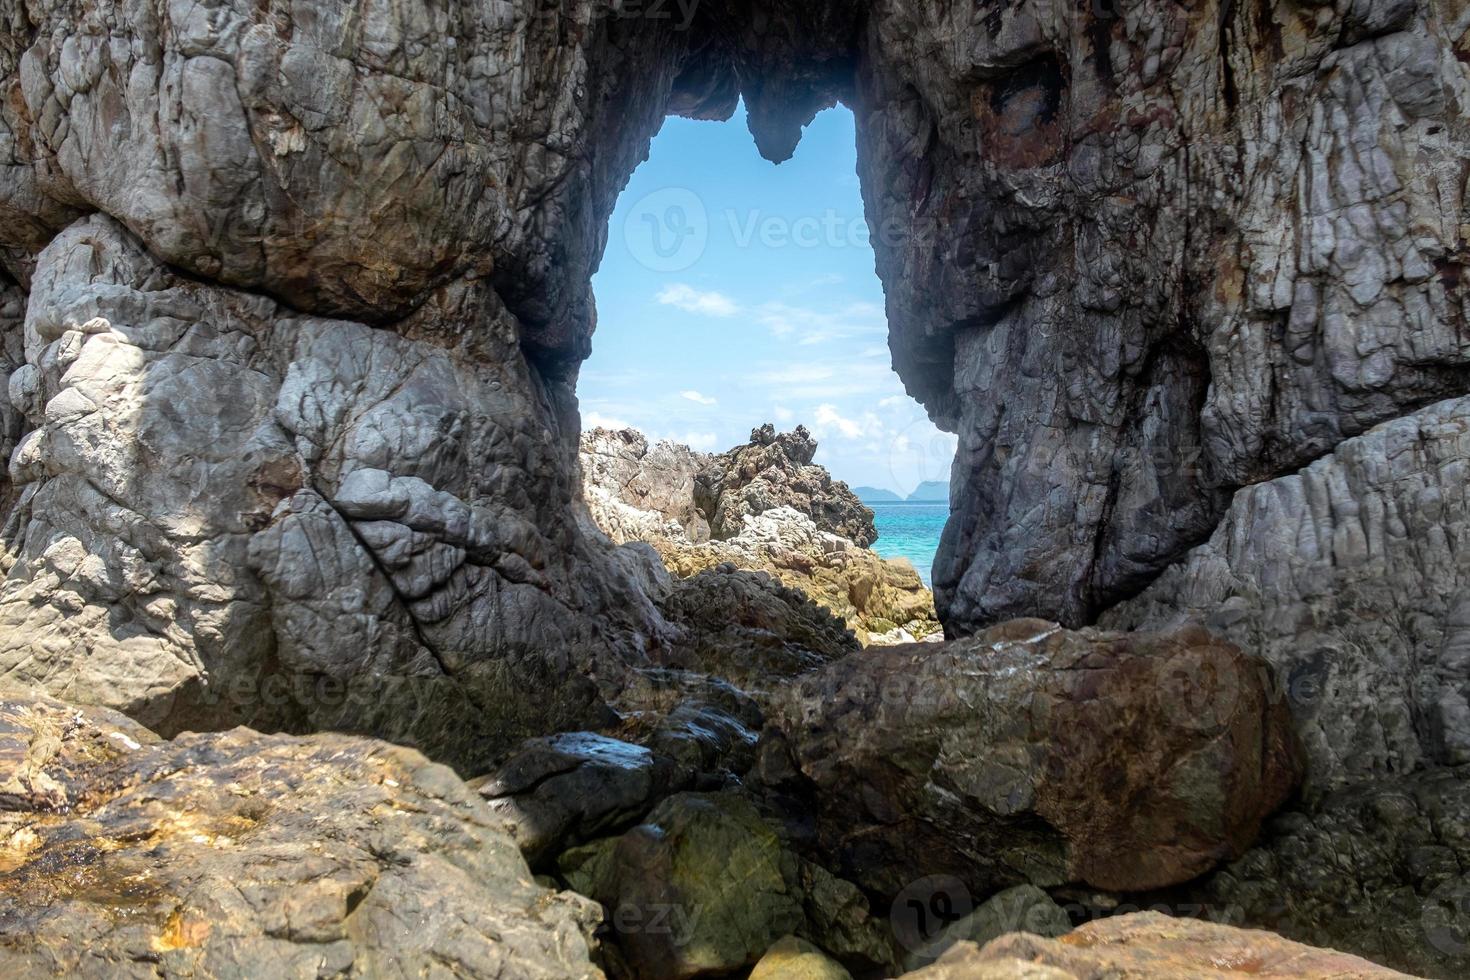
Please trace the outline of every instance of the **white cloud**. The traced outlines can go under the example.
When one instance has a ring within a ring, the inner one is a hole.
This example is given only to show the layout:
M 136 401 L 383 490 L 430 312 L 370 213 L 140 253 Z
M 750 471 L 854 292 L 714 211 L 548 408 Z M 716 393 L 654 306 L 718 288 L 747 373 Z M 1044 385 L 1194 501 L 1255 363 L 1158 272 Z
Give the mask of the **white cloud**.
M 775 420 L 780 423 L 785 424 L 789 423 L 795 419 L 795 413 L 789 408 L 782 405 L 777 405 L 772 408 L 772 414 Z
M 588 411 L 583 418 L 583 431 L 595 428 L 618 429 L 635 428 L 627 422 L 617 418 L 607 416 L 595 411 Z
M 825 403 L 818 406 L 815 412 L 814 420 L 818 435 L 833 431 L 850 440 L 862 439 L 868 432 L 868 428 L 862 423 L 843 417 L 834 405 Z
M 739 305 L 729 297 L 716 291 L 700 291 L 686 284 L 675 284 L 667 287 L 657 294 L 656 301 L 662 305 L 669 305 L 688 312 L 700 315 L 724 318 L 733 316 L 740 312 Z
M 701 405 L 712 406 L 717 404 L 717 399 L 711 396 L 707 396 L 696 390 L 685 390 L 680 392 L 682 398 Z
M 868 302 L 854 302 L 835 310 L 814 309 L 777 302 L 764 303 L 754 311 L 757 321 L 764 325 L 777 337 L 796 336 L 798 344 L 809 345 L 862 336 L 886 335 L 887 325 L 884 311 L 876 305 Z

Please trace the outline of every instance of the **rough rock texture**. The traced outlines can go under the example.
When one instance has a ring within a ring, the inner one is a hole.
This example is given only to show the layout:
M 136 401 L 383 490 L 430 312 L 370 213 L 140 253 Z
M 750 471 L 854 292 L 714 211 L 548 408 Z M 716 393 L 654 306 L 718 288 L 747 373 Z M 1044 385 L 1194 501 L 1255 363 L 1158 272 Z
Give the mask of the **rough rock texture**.
M 461 977 L 600 978 L 589 959 L 587 935 L 598 921 L 599 910 L 577 895 L 551 893 L 537 886 L 510 839 L 498 831 L 491 810 L 449 770 L 410 750 L 345 735 L 264 736 L 245 729 L 164 741 L 112 710 L 73 707 L 45 697 L 12 697 L 0 702 L 0 971 L 10 977 L 427 976 L 450 964 Z
M 785 506 L 810 517 L 818 529 L 850 540 L 865 548 L 877 539 L 872 513 L 841 481 L 833 481 L 826 469 L 812 463 L 818 445 L 803 426 L 788 433 L 778 433 L 770 423 L 751 431 L 750 442 L 713 457 L 695 479 L 695 500 L 708 517 L 712 535 L 720 540 L 742 534 L 747 516 L 754 516 Z
M 1192 978 L 1217 980 L 1238 977 L 1301 978 L 1320 980 L 1401 980 L 1407 976 L 1345 953 L 1302 945 L 1262 931 L 1247 930 L 1185 918 L 1173 918 L 1154 912 L 1144 912 L 1091 922 L 1057 940 L 1022 934 L 1007 935 L 981 948 L 972 943 L 961 944 L 934 965 L 904 976 L 917 980 L 1100 980 L 1116 978 Z
M 674 795 L 656 808 L 643 823 L 622 835 L 568 851 L 559 859 L 562 873 L 575 890 L 600 900 L 611 912 L 610 919 L 633 976 L 652 979 L 726 973 L 754 965 L 776 940 L 791 932 L 809 939 L 835 957 L 870 969 L 891 962 L 893 954 L 883 929 L 859 889 L 791 853 L 750 802 L 735 793 L 687 794 Z
M 894 361 L 909 388 L 958 439 L 950 520 L 935 571 L 940 617 L 954 636 L 1021 613 L 1084 624 L 1183 561 L 1143 604 L 1172 611 L 1232 598 L 1237 583 L 1292 581 L 1213 621 L 1327 697 L 1293 705 L 1310 760 L 1308 822 L 1327 819 L 1316 794 L 1464 761 L 1462 548 L 1454 518 L 1463 449 L 1433 421 L 1424 448 L 1344 440 L 1468 390 L 1465 162 L 1470 156 L 1470 9 L 1460 0 L 1360 0 L 1283 5 L 1131 0 L 1094 4 L 727 0 L 676 10 L 582 0 L 511 0 L 490 4 L 0 0 L 0 349 L 8 375 L 0 441 L 16 440 L 4 493 L 0 674 L 124 710 L 165 732 L 234 726 L 375 731 L 475 769 L 525 737 L 614 724 L 603 703 L 648 694 L 644 665 L 694 656 L 698 636 L 660 610 L 707 589 L 723 608 L 759 608 L 758 622 L 786 621 L 746 580 L 700 575 L 688 589 L 663 582 L 636 549 L 610 552 L 584 526 L 577 490 L 575 377 L 595 326 L 589 285 L 616 196 L 666 113 L 725 118 L 743 97 L 760 152 L 783 160 L 815 111 L 842 98 L 856 113 L 862 184 L 888 303 Z M 771 436 L 706 483 L 718 536 L 739 533 L 745 515 L 802 495 L 804 439 Z M 699 758 L 738 752 L 740 721 L 706 743 L 697 722 L 747 711 L 719 698 L 628 714 Z M 1161 852 L 1183 873 L 1243 846 L 1244 818 Z M 740 623 L 715 653 L 734 670 L 763 627 Z M 1265 767 L 1262 786 L 1224 795 L 1252 814 L 1264 808 L 1276 770 Z M 797 673 L 810 655 L 776 638 L 758 646 Z M 1043 877 L 1071 874 L 1044 827 Z M 1272 539 L 1272 529 L 1331 529 L 1332 570 L 1315 533 Z M 1345 590 L 1376 616 L 1355 616 L 1317 590 Z M 26 295 L 23 366 L 14 339 L 18 291 Z M 669 699 L 710 688 L 692 679 L 658 688 Z M 1178 750 L 1165 727 L 1128 737 Z M 1354 578 L 1361 558 L 1392 582 Z M 1329 489 L 1327 511 L 1301 495 Z
M 577 532 L 571 517 L 573 486 L 558 454 L 559 424 L 547 405 L 551 394 L 520 350 L 516 327 L 492 292 L 472 281 L 447 286 L 393 331 L 299 316 L 264 298 L 197 284 L 160 268 L 116 222 L 95 216 L 60 234 L 39 256 L 26 322 L 27 362 L 11 379 L 33 430 L 11 458 L 10 476 L 20 490 L 11 569 L 0 591 L 0 668 L 10 677 L 83 702 L 114 706 L 164 732 L 242 722 L 277 728 L 341 728 L 382 733 L 464 763 L 547 729 L 585 726 L 598 717 L 599 698 L 590 680 L 608 627 L 656 613 Z M 453 348 L 426 341 L 468 317 L 485 328 Z M 548 691 L 543 699 L 520 698 L 527 687 Z
M 1162 575 L 1142 596 L 1111 611 L 1104 622 L 1119 627 L 1167 628 L 1186 620 L 1196 621 L 1272 662 L 1307 752 L 1309 788 L 1316 790 L 1433 767 L 1470 763 L 1470 542 L 1470 397 L 1440 403 L 1341 444 L 1335 452 L 1295 474 L 1240 490 L 1212 538 Z
M 1065 909 L 1058 905 L 1043 891 L 1033 885 L 1025 884 L 1006 889 L 992 896 L 972 911 L 942 929 L 931 941 L 922 943 L 905 957 L 904 965 L 907 970 L 916 970 L 936 959 L 958 943 L 967 942 L 982 946 L 1007 933 L 1022 932 L 1050 938 L 1070 933 L 1073 925 Z
M 809 845 L 838 873 L 878 895 L 894 896 L 910 881 L 931 874 L 957 875 L 973 895 L 1027 882 L 1046 888 L 1076 881 L 1107 890 L 1141 890 L 1189 880 L 1250 847 L 1264 818 L 1285 800 L 1296 780 L 1296 761 L 1284 705 L 1271 699 L 1264 664 L 1194 628 L 1167 635 L 1070 632 L 1040 621 L 1020 620 L 944 646 L 870 648 L 802 678 L 770 707 L 759 776 L 770 792 L 783 797 L 797 827 L 808 824 Z
M 1470 343 L 1466 343 L 1465 160 L 1470 157 L 1470 67 L 1465 58 L 1470 12 L 1460 0 L 1397 0 L 1265 6 L 1218 1 L 1184 6 L 1143 0 L 1077 6 L 1034 3 L 971 6 L 884 0 L 871 5 L 858 93 L 860 171 L 888 306 L 895 362 L 909 389 L 961 438 L 952 476 L 954 512 L 934 572 L 941 618 L 958 633 L 1007 616 L 1039 614 L 1075 625 L 1138 587 L 1211 531 L 1233 487 L 1290 472 L 1372 425 L 1465 390 L 1470 381 Z
M 939 636 L 931 594 L 909 562 L 881 558 L 845 533 L 853 528 L 870 542 L 876 537 L 871 513 L 821 467 L 809 462 L 816 445 L 803 430 L 778 435 L 768 426 L 753 432 L 751 442 L 714 458 L 666 441 L 650 447 L 638 431 L 596 429 L 582 436 L 580 458 L 584 478 L 583 493 L 592 520 L 617 545 L 641 541 L 652 545 L 669 571 L 682 580 L 726 563 L 742 570 L 764 572 L 811 598 L 845 621 L 863 643 Z M 710 539 L 711 522 L 720 532 Z
M 773 944 L 751 972 L 749 980 L 851 980 L 851 974 L 838 963 L 825 955 L 813 945 L 795 936 L 787 936 Z
M 686 627 L 683 636 L 652 654 L 661 665 L 706 673 L 738 685 L 752 693 L 784 686 L 788 679 L 838 659 L 859 648 L 859 643 L 844 623 L 804 594 L 764 574 L 739 570 L 728 562 L 674 583 L 659 604 L 669 618 Z
M 693 783 L 694 772 L 644 747 L 589 733 L 570 733 L 527 741 L 492 775 L 468 784 L 490 802 L 492 809 L 506 821 L 509 832 L 528 861 L 534 866 L 572 845 L 624 829 L 638 822 L 660 799 Z
M 1470 817 L 1470 772 L 1463 767 L 1359 784 L 1330 794 L 1309 810 L 1294 809 L 1270 820 L 1258 845 L 1208 879 L 1171 898 L 1226 912 L 1232 921 L 1270 929 L 1300 942 L 1351 950 L 1413 973 L 1448 978 L 1470 975 Z
M 755 515 L 744 516 L 741 532 L 734 537 L 694 546 L 657 538 L 653 544 L 672 574 L 685 579 L 706 569 L 727 564 L 742 570 L 764 572 L 789 587 L 799 591 L 842 619 L 863 643 L 878 641 L 895 629 L 905 629 L 913 639 L 939 635 L 939 624 L 934 620 L 933 597 L 910 562 L 884 558 L 848 539 L 820 530 L 807 516 L 783 506 Z
M 709 455 L 663 440 L 650 447 L 645 436 L 636 430 L 596 428 L 581 435 L 579 458 L 582 468 L 584 497 L 598 526 L 617 544 L 665 537 L 699 543 L 710 540 L 708 517 L 695 503 L 695 477 L 710 461 Z

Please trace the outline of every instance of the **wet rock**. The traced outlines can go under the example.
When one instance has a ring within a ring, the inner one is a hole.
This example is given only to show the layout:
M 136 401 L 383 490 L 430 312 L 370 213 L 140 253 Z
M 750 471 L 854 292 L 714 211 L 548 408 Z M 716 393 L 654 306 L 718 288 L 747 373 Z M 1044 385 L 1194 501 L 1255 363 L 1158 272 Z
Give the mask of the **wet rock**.
M 642 824 L 619 836 L 565 852 L 559 860 L 560 871 L 573 889 L 603 902 L 621 952 L 637 977 L 683 977 L 749 968 L 781 937 L 793 933 L 814 943 L 839 960 L 870 968 L 890 962 L 893 952 L 860 891 L 793 854 L 747 799 L 736 793 L 684 794 L 664 800 Z
M 1284 705 L 1272 699 L 1264 664 L 1194 628 L 1163 635 L 1069 632 L 1040 621 L 1018 621 L 949 644 L 867 649 L 799 679 L 768 707 L 759 779 L 799 823 L 812 821 L 810 843 L 835 872 L 880 895 L 894 896 L 911 880 L 931 874 L 957 875 L 975 895 L 1026 882 L 1045 887 L 1078 881 L 1109 890 L 1137 890 L 1186 881 L 1243 852 L 1254 840 L 1263 819 L 1285 801 L 1298 776 L 1297 762 Z
M 596 734 L 579 732 L 529 740 L 491 775 L 469 783 L 503 819 L 526 860 L 535 867 L 571 845 L 616 832 L 634 824 L 662 798 L 692 783 L 695 774 L 668 757 L 657 755 L 646 748 Z
M 113 711 L 67 705 L 44 697 L 9 695 L 0 704 L 0 924 L 0 973 L 16 976 L 418 975 L 452 962 L 460 976 L 600 977 L 589 961 L 588 937 L 600 914 L 586 899 L 540 888 L 488 806 L 450 771 L 413 751 L 354 736 L 266 736 L 244 729 L 165 741 Z
M 1105 977 L 1185 977 L 1212 980 L 1251 976 L 1383 980 L 1406 976 L 1355 956 L 1291 942 L 1271 933 L 1146 912 L 1092 922 L 1057 940 L 1022 934 L 1006 935 L 982 947 L 969 942 L 958 945 L 931 967 L 905 975 L 917 980 L 1099 980 Z

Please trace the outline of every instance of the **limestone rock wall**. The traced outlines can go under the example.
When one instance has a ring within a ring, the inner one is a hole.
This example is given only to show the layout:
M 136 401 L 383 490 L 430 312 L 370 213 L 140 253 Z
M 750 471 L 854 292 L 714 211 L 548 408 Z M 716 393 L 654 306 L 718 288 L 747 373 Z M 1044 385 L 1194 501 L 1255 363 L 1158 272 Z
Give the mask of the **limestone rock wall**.
M 1007 616 L 1037 614 L 1080 623 L 1137 590 L 1211 531 L 1235 487 L 1291 471 L 1374 424 L 1465 391 L 1470 353 L 1464 335 L 1465 160 L 1470 156 L 1470 69 L 1465 62 L 1470 12 L 1457 0 L 1181 5 L 1128 1 L 1081 5 L 873 4 L 859 77 L 860 168 L 889 308 L 895 362 L 911 392 L 961 438 L 953 475 L 956 509 L 935 569 L 940 615 L 959 633 Z
M 247 722 L 274 727 L 374 730 L 465 762 L 523 736 L 596 718 L 598 658 L 618 664 L 601 632 L 658 619 L 613 572 L 605 552 L 585 546 L 571 518 L 573 486 L 549 386 L 522 354 L 517 323 L 483 281 L 462 280 L 437 290 L 412 316 L 386 330 L 299 314 L 263 296 L 197 283 L 162 266 L 116 221 L 98 215 L 74 224 L 39 253 L 25 326 L 26 362 L 10 386 L 32 429 L 12 457 L 14 562 L 0 591 L 0 661 L 8 678 L 118 708 L 164 731 Z M 519 693 L 532 684 L 550 684 L 555 696 L 528 700 Z
M 1366 779 L 1470 762 L 1470 675 L 1470 567 L 1463 558 L 1470 539 L 1470 397 L 1445 401 L 1352 439 L 1297 473 L 1240 490 L 1212 538 L 1166 572 L 1145 593 L 1107 613 L 1107 625 L 1156 629 L 1193 620 L 1271 660 L 1312 761 L 1310 783 L 1321 792 Z

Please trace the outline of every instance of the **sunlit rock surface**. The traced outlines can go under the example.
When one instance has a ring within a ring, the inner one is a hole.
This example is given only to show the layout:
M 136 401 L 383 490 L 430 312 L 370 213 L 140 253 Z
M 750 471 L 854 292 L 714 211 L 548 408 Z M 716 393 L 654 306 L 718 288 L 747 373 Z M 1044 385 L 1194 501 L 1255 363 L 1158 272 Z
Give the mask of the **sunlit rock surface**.
M 499 831 L 489 807 L 448 769 L 415 752 L 373 740 L 334 735 L 267 736 L 245 729 L 164 741 L 122 715 L 103 709 L 81 709 L 42 697 L 0 699 L 0 970 L 7 977 L 425 975 L 453 962 L 457 976 L 589 979 L 603 975 L 589 960 L 589 936 L 601 917 L 596 905 L 576 895 L 551 893 L 535 884 L 511 840 Z
M 597 429 L 582 436 L 580 457 L 584 480 L 583 495 L 594 523 L 617 544 L 641 541 L 652 545 L 669 571 L 682 580 L 724 566 L 765 574 L 806 595 L 844 621 L 862 643 L 910 642 L 939 635 L 931 594 L 908 561 L 881 558 L 860 542 L 876 540 L 872 513 L 844 486 L 811 460 L 817 445 L 803 429 L 779 434 L 767 425 L 752 432 L 751 442 L 714 457 L 665 441 L 650 447 L 638 431 Z

